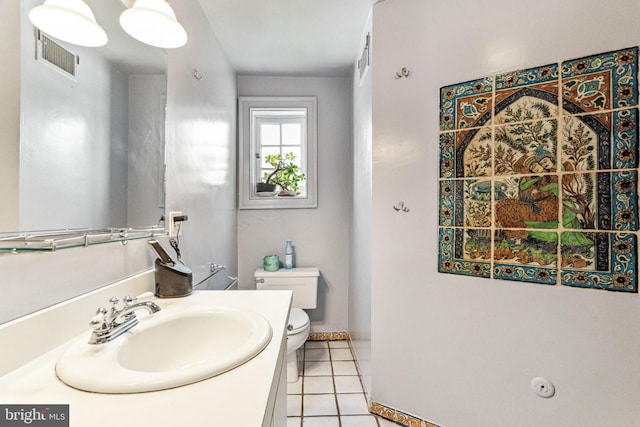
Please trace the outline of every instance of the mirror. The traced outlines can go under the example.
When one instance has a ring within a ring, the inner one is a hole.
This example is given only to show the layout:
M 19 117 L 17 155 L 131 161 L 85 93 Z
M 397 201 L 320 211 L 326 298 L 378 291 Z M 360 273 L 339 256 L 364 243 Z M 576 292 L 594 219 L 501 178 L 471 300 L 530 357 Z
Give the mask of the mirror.
M 145 45 L 127 35 L 119 26 L 119 17 L 126 6 L 119 0 L 85 0 L 108 35 L 108 45 L 98 48 L 85 48 L 57 41 L 34 29 L 27 17 L 30 8 L 43 4 L 43 0 L 22 0 L 20 12 L 21 26 L 20 137 L 18 205 L 18 230 L 0 230 L 14 232 L 61 229 L 146 227 L 158 225 L 164 210 L 164 153 L 166 86 L 166 54 L 163 50 Z

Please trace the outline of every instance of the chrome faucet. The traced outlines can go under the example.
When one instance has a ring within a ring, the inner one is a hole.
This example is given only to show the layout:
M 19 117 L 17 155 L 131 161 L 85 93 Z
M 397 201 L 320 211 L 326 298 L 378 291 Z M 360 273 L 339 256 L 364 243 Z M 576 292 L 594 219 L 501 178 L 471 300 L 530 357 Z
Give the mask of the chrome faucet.
M 155 313 L 161 310 L 160 306 L 154 302 L 148 301 L 136 302 L 135 298 L 127 296 L 124 299 L 124 306 L 119 309 L 118 304 L 120 300 L 116 297 L 113 297 L 109 300 L 112 304 L 111 308 L 100 307 L 91 321 L 90 324 L 93 330 L 90 338 L 88 344 L 102 344 L 111 341 L 129 330 L 138 324 L 138 319 L 135 312 L 138 309 L 145 309 L 151 314 Z

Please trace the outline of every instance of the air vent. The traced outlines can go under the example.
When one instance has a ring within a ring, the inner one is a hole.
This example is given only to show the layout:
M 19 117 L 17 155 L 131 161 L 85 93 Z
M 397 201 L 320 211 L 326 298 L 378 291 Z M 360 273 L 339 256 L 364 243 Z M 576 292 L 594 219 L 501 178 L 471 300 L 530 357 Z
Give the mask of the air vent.
M 39 39 L 41 43 L 41 58 L 65 73 L 71 76 L 75 76 L 76 70 L 76 66 L 79 62 L 79 57 L 75 54 L 66 49 L 43 33 L 39 31 Z

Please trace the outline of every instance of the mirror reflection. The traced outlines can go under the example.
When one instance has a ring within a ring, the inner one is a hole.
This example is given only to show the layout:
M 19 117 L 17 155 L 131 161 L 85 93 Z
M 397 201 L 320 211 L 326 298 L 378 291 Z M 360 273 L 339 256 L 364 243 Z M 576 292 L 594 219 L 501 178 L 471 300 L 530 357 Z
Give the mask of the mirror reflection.
M 42 0 L 21 0 L 21 51 L 20 140 L 18 206 L 19 230 L 1 231 L 26 231 L 81 228 L 136 227 L 156 225 L 164 213 L 164 153 L 166 86 L 166 55 L 163 50 L 140 43 L 123 32 L 117 20 L 126 6 L 119 0 L 85 0 L 109 36 L 109 44 L 99 48 L 85 48 L 58 41 L 34 29 L 26 16 L 31 8 L 42 4 Z

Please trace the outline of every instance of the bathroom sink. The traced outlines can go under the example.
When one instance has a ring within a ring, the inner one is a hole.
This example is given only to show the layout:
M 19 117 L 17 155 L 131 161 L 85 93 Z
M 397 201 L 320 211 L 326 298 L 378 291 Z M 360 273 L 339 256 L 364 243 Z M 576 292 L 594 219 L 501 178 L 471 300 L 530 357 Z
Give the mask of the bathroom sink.
M 242 365 L 260 353 L 270 342 L 272 334 L 271 326 L 266 319 L 254 312 L 221 306 L 194 306 L 182 309 L 170 308 L 140 320 L 139 324 L 113 341 L 103 344 L 88 344 L 85 336 L 77 340 L 67 348 L 56 364 L 56 374 L 67 385 L 82 390 L 101 393 L 132 393 L 154 391 L 186 385 L 218 375 Z

